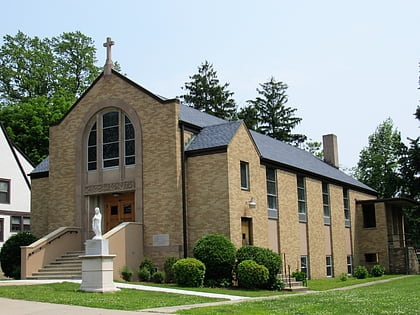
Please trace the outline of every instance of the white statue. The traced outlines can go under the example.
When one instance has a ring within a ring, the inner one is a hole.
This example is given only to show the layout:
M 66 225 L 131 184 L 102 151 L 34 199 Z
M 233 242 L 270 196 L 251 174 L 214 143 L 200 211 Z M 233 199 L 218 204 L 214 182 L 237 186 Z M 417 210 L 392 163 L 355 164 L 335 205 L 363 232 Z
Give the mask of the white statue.
M 95 239 L 102 239 L 102 231 L 101 226 L 102 216 L 98 207 L 96 207 L 95 210 L 95 214 L 92 220 L 92 228 L 95 234 L 96 235 L 92 238 Z

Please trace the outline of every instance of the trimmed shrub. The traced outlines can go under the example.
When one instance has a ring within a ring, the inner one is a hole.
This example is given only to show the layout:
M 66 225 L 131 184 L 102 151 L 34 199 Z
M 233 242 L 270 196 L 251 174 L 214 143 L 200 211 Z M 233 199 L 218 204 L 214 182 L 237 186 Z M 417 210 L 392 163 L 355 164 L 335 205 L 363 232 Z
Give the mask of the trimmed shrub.
M 339 279 L 342 281 L 347 281 L 348 279 L 348 275 L 346 273 L 342 273 L 341 275 L 340 273 Z
M 37 239 L 32 233 L 28 232 L 20 232 L 10 237 L 3 245 L 0 252 L 0 259 L 1 267 L 5 276 L 10 278 L 19 279 L 21 278 L 21 246 L 26 246 L 31 244 L 37 240 Z
M 307 276 L 305 272 L 300 271 L 296 270 L 296 271 L 292 273 L 292 277 L 296 279 L 296 281 L 305 281 L 307 278 Z
M 267 287 L 269 290 L 276 281 L 278 273 L 282 265 L 282 261 L 279 255 L 273 252 L 272 250 L 255 246 L 248 245 L 240 248 L 237 252 L 237 265 L 239 265 L 242 261 L 247 260 L 254 260 L 257 264 L 264 265 L 268 269 L 269 273 L 269 278 L 267 282 Z
M 367 268 L 363 266 L 359 266 L 355 268 L 354 272 L 354 276 L 358 279 L 363 279 L 367 278 L 369 274 Z
M 143 268 L 139 268 L 138 273 L 138 277 L 140 281 L 144 281 L 146 282 L 150 281 L 151 275 L 151 274 L 148 268 L 144 267 Z
M 130 282 L 132 278 L 133 272 L 129 266 L 125 265 L 121 268 L 120 273 L 120 274 L 124 281 Z
M 269 271 L 265 266 L 257 264 L 254 260 L 245 260 L 238 264 L 237 272 L 238 286 L 245 288 L 264 288 L 266 285 L 269 278 Z
M 200 261 L 194 258 L 185 258 L 179 260 L 173 264 L 172 268 L 175 276 L 176 283 L 181 286 L 194 287 L 202 287 L 203 285 L 206 268 L 204 264 Z
M 144 258 L 141 262 L 139 266 L 139 270 L 140 269 L 146 268 L 149 272 L 151 274 L 153 274 L 156 270 L 154 262 L 149 258 Z
M 179 258 L 175 257 L 169 257 L 165 260 L 164 264 L 165 280 L 166 283 L 171 283 L 175 282 L 175 278 L 172 267 L 175 262 L 179 260 Z
M 385 272 L 385 268 L 383 266 L 379 265 L 374 265 L 371 270 L 371 274 L 375 277 L 379 277 L 383 276 Z
M 152 282 L 157 283 L 163 283 L 165 278 L 165 276 L 164 272 L 160 271 L 156 271 L 156 272 L 152 274 L 151 279 Z
M 232 279 L 232 271 L 235 261 L 236 250 L 234 244 L 229 239 L 222 235 L 218 234 L 209 234 L 201 237 L 195 244 L 193 250 L 193 254 L 195 258 L 203 262 L 206 267 L 205 280 L 215 280 L 216 282 L 220 282 Z

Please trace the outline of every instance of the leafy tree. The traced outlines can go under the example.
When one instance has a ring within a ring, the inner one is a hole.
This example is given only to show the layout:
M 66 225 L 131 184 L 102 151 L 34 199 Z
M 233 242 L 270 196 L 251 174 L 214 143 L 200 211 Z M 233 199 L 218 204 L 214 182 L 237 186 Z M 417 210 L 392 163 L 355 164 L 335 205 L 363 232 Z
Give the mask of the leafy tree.
M 96 61 L 96 50 L 92 39 L 79 32 L 64 33 L 56 37 L 41 39 L 37 37 L 32 38 L 19 31 L 15 36 L 5 35 L 3 44 L 0 48 L 0 119 L 4 124 L 9 135 L 16 145 L 21 148 L 34 163 L 39 163 L 48 153 L 48 134 L 49 126 L 58 121 L 100 72 L 100 68 L 94 65 Z
M 223 119 L 232 120 L 236 119 L 236 105 L 234 100 L 232 97 L 234 93 L 229 91 L 228 88 L 229 84 L 220 85 L 216 72 L 213 68 L 213 65 L 206 61 L 198 67 L 198 73 L 190 76 L 191 81 L 185 83 L 183 89 L 187 91 L 187 94 L 181 96 L 183 102 L 189 106 L 199 110 Z
M 387 198 L 395 196 L 399 193 L 401 182 L 399 172 L 399 161 L 405 147 L 401 140 L 400 132 L 394 129 L 392 120 L 389 118 L 378 126 L 374 134 L 369 137 L 369 145 L 361 151 L 359 161 L 355 169 L 355 175 L 358 180 L 375 189 L 381 198 Z
M 272 76 L 269 81 L 260 85 L 262 89 L 256 88 L 259 95 L 255 100 L 249 100 L 248 103 L 256 110 L 248 109 L 240 113 L 244 120 L 254 121 L 255 117 L 255 111 L 257 114 L 257 131 L 282 141 L 290 143 L 297 144 L 304 142 L 306 139 L 306 135 L 297 134 L 293 134 L 292 130 L 300 123 L 302 119 L 294 116 L 297 109 L 286 106 L 288 99 L 286 92 L 288 87 L 284 82 L 277 81 Z
M 255 132 L 258 128 L 258 113 L 257 109 L 253 106 L 246 106 L 238 110 L 238 118 L 244 121 L 244 122 L 248 129 L 255 130 Z

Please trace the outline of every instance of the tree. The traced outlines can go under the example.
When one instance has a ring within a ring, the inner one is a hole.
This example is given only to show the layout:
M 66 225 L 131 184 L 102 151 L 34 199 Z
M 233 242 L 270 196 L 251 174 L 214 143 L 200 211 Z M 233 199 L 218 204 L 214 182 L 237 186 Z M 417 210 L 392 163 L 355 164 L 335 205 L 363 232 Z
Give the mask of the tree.
M 401 141 L 400 133 L 394 128 L 392 120 L 389 118 L 378 126 L 374 134 L 369 137 L 369 145 L 361 151 L 359 161 L 355 169 L 355 175 L 358 180 L 375 189 L 378 193 L 380 198 L 387 198 L 396 196 L 400 191 L 400 187 L 401 183 L 399 171 L 399 162 L 405 146 Z
M 400 160 L 400 171 L 402 180 L 401 195 L 420 202 L 420 136 L 415 139 L 410 139 L 410 146 L 405 149 Z M 409 209 L 405 209 L 405 223 L 407 238 L 410 246 L 414 246 L 420 249 L 420 205 Z M 419 106 L 416 113 L 414 114 L 419 121 L 420 119 Z
M 297 109 L 286 106 L 288 99 L 286 92 L 288 87 L 284 82 L 277 81 L 272 76 L 269 81 L 260 85 L 262 89 L 256 88 L 259 95 L 255 100 L 248 100 L 249 106 L 254 108 L 254 110 L 248 108 L 241 112 L 241 115 L 245 121 L 252 121 L 256 118 L 254 116 L 256 111 L 258 120 L 256 131 L 263 133 L 279 140 L 294 144 L 298 144 L 303 142 L 306 140 L 306 136 L 299 134 L 293 134 L 292 130 L 300 123 L 302 119 L 294 116 Z
M 305 150 L 317 157 L 321 159 L 325 158 L 324 157 L 324 155 L 322 147 L 322 143 L 317 141 L 312 141 L 312 139 L 308 139 L 308 141 L 305 141 L 304 146 L 304 150 Z
M 19 31 L 15 36 L 8 35 L 4 36 L 4 42 L 0 49 L 0 119 L 4 124 L 11 139 L 34 163 L 38 163 L 48 155 L 48 136 L 49 126 L 57 122 L 100 72 L 100 68 L 94 65 L 96 61 L 96 50 L 93 44 L 93 40 L 79 32 L 64 33 L 57 37 L 41 39 L 37 37 L 32 38 Z
M 191 81 L 185 83 L 183 89 L 187 91 L 187 94 L 181 96 L 183 102 L 189 106 L 199 110 L 223 119 L 232 120 L 236 119 L 236 105 L 234 100 L 232 97 L 234 93 L 229 91 L 228 88 L 229 84 L 220 85 L 216 72 L 213 68 L 213 65 L 206 61 L 198 67 L 198 73 L 190 76 Z

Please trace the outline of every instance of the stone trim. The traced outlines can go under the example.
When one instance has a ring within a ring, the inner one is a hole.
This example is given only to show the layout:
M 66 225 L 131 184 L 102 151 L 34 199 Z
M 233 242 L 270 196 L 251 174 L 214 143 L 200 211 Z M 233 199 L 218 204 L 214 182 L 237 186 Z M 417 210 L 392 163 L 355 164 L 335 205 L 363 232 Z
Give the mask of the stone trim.
M 128 181 L 126 182 L 109 183 L 105 184 L 91 185 L 85 186 L 84 191 L 84 195 L 92 195 L 108 193 L 116 192 L 131 191 L 135 190 L 135 186 L 136 186 L 134 181 Z

